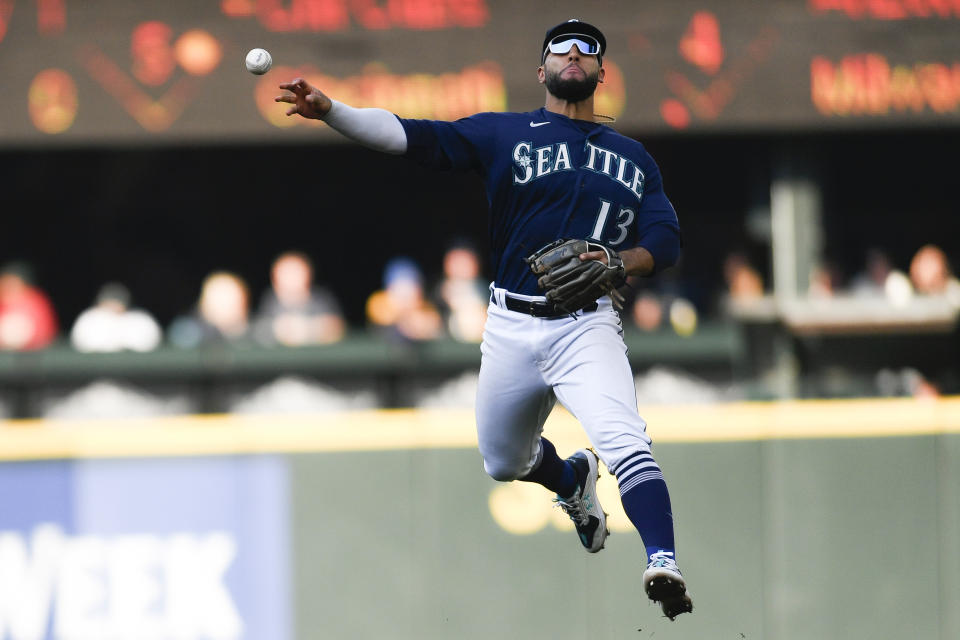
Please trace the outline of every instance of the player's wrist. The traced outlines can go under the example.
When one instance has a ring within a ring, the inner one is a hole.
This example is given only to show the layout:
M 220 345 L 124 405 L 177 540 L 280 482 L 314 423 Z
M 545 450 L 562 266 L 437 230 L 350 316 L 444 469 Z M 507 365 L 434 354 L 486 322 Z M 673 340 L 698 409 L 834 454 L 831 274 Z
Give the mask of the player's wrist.
M 636 247 L 634 248 L 625 250 L 619 253 L 624 265 L 624 271 L 626 276 L 647 276 L 654 272 L 654 260 L 652 254 L 646 249 L 642 247 Z
M 622 256 L 616 251 L 612 251 L 608 257 L 608 267 L 618 271 L 620 276 L 625 277 L 626 275 L 626 267 Z
M 324 120 L 333 115 L 336 108 L 337 102 L 316 90 L 312 97 L 311 105 L 317 113 L 317 119 Z

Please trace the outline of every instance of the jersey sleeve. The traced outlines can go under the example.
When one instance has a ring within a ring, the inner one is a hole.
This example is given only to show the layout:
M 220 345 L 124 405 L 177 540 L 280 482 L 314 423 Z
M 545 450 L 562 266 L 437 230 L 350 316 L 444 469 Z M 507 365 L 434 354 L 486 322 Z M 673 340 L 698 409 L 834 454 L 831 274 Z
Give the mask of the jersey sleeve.
M 675 264 L 679 257 L 682 246 L 682 237 L 677 215 L 673 206 L 665 194 L 659 169 L 650 157 L 644 188 L 644 195 L 637 218 L 638 246 L 648 249 L 654 259 L 654 273 L 657 273 Z
M 425 167 L 438 170 L 451 170 L 460 171 L 475 170 L 483 173 L 492 155 L 492 148 L 495 144 L 495 114 L 486 113 L 475 115 L 452 122 L 445 121 L 410 119 L 398 118 L 404 128 L 407 139 L 406 157 Z

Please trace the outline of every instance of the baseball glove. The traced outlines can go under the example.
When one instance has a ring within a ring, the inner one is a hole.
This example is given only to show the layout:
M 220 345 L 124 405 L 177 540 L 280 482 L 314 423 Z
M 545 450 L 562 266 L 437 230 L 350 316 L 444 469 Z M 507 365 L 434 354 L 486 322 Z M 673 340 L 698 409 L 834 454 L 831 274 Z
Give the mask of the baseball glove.
M 538 284 L 545 292 L 546 299 L 565 312 L 572 313 L 595 302 L 604 295 L 609 295 L 616 309 L 622 310 L 624 298 L 617 289 L 626 282 L 624 265 L 618 253 L 599 243 L 576 239 L 560 239 L 545 246 L 525 259 L 532 271 L 538 278 Z M 581 261 L 579 255 L 590 251 L 605 251 L 607 259 L 607 265 L 598 260 Z

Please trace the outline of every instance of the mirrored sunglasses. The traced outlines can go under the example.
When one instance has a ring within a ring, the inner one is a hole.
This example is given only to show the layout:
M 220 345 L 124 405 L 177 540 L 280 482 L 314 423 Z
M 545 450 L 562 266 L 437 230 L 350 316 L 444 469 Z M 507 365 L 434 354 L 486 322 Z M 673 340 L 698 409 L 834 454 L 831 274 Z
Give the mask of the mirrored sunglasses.
M 551 53 L 558 54 L 565 54 L 569 52 L 575 44 L 582 55 L 598 55 L 600 52 L 600 46 L 598 41 L 594 38 L 590 36 L 582 34 L 565 34 L 553 38 L 549 43 L 547 48 Z

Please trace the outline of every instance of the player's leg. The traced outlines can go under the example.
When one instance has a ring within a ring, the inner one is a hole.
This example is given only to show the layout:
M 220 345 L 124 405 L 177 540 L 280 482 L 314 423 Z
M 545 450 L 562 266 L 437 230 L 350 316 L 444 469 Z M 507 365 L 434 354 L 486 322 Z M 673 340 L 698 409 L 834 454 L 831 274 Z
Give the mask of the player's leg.
M 555 402 L 554 395 L 538 367 L 532 341 L 535 335 L 532 317 L 504 310 L 491 303 L 481 346 L 482 355 L 475 408 L 479 449 L 483 458 L 485 471 L 496 480 L 507 481 L 534 476 L 533 480 L 546 486 L 562 484 L 566 470 L 559 464 L 551 443 L 540 444 L 542 427 Z
M 570 461 L 560 458 L 553 443 L 541 435 L 539 442 L 539 461 L 531 472 L 517 479 L 522 481 L 537 483 L 560 496 L 568 497 L 574 494 L 580 482 L 578 470 Z
M 645 577 L 645 585 L 651 598 L 662 602 L 671 601 L 670 610 L 664 609 L 670 617 L 688 609 L 689 602 L 675 559 L 674 529 L 669 493 L 662 473 L 652 454 L 645 423 L 637 412 L 636 394 L 618 317 L 606 304 L 597 312 L 579 317 L 558 342 L 547 375 L 558 398 L 581 423 L 601 458 L 617 478 L 624 510 L 642 538 L 646 551 L 648 567 L 657 569 Z M 671 583 L 664 589 L 659 585 L 668 575 Z
M 602 310 L 570 321 L 575 326 L 567 328 L 558 343 L 547 375 L 558 398 L 582 424 L 598 454 L 618 480 L 625 511 L 638 530 L 650 554 L 674 551 L 673 529 L 669 498 L 661 471 L 652 455 L 644 421 L 637 413 L 635 388 L 617 316 L 611 311 Z
M 606 533 L 604 515 L 593 495 L 597 473 L 597 459 L 591 452 L 583 451 L 567 460 L 559 458 L 553 444 L 541 435 L 543 425 L 555 403 L 555 395 L 543 377 L 539 360 L 542 354 L 540 341 L 544 321 L 503 309 L 491 304 L 481 349 L 482 355 L 476 407 L 479 446 L 487 473 L 500 481 L 519 480 L 538 483 L 556 493 L 558 502 L 575 522 L 582 544 L 592 553 L 602 548 Z

